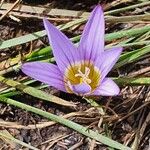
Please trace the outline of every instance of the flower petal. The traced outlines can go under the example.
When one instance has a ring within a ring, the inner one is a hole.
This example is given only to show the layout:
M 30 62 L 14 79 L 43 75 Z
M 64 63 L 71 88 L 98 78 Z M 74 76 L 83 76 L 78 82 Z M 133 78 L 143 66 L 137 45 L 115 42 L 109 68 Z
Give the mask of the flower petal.
M 37 80 L 47 84 L 56 88 L 60 90 L 65 92 L 66 91 L 64 85 L 63 79 L 60 71 L 58 67 L 55 65 L 49 63 L 39 62 L 29 62 L 31 63 L 26 63 L 22 65 L 21 70 L 27 75 Z
M 60 31 L 47 20 L 45 19 L 43 20 L 44 24 L 49 40 L 51 46 L 52 46 L 54 57 L 59 68 L 63 73 L 64 71 L 68 65 L 77 60 L 78 60 L 78 56 L 77 49 L 69 39 Z
M 103 52 L 98 58 L 97 56 L 97 60 L 95 62 L 95 66 L 96 66 L 100 69 L 101 75 L 101 82 L 105 77 L 115 64 L 119 58 L 120 55 L 122 51 L 122 48 L 120 47 L 116 48 L 112 48 Z
M 82 84 L 72 85 L 72 89 L 74 93 L 81 95 L 83 95 L 88 93 L 92 90 L 91 89 L 90 85 L 89 85 L 85 83 L 80 83 Z
M 118 86 L 114 81 L 109 78 L 105 78 L 100 85 L 94 92 L 93 94 L 92 92 L 92 95 L 96 95 L 109 96 L 114 96 L 119 94 L 120 90 Z
M 100 5 L 99 5 L 95 7 L 95 8 L 92 12 L 87 23 L 83 32 L 82 35 L 79 45 L 79 49 L 81 57 L 84 60 L 90 60 L 88 59 L 94 60 L 96 56 L 100 54 L 100 53 L 104 51 L 104 34 L 105 30 L 104 19 L 104 14 L 102 9 Z

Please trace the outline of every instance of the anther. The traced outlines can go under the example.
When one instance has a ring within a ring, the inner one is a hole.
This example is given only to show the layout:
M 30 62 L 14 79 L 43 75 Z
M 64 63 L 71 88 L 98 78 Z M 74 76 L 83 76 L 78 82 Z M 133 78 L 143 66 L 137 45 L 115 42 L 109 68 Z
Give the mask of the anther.
M 84 73 L 79 69 L 78 68 L 78 72 L 79 73 L 75 74 L 75 77 L 81 77 L 80 81 L 84 82 L 85 83 L 90 84 L 91 83 L 91 79 L 89 79 L 90 69 L 87 67 L 85 67 L 85 73 Z

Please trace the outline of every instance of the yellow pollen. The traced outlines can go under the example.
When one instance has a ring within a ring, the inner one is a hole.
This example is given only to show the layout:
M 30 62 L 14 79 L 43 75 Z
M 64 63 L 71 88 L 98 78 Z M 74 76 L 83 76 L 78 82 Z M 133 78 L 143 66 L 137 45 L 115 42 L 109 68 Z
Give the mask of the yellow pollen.
M 80 78 L 80 84 L 84 83 L 83 82 L 83 78 Z

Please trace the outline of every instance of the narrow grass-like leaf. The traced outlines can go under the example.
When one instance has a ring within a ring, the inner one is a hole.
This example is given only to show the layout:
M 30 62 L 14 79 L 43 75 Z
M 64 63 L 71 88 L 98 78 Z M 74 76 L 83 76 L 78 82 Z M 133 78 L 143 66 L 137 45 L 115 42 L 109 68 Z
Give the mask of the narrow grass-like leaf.
M 0 96 L 0 101 L 6 103 L 26 110 L 37 114 L 47 118 L 51 120 L 59 123 L 73 129 L 82 134 L 98 141 L 104 144 L 117 149 L 122 150 L 130 150 L 132 149 L 119 143 L 111 139 L 100 134 L 99 133 L 89 129 L 72 121 L 65 119 L 59 116 L 57 116 L 53 114 L 47 112 L 31 106 L 18 102 L 9 98 L 4 97 Z
M 150 47 L 148 46 L 145 47 L 137 50 L 130 51 L 132 52 L 127 52 L 121 55 L 119 60 L 117 64 L 116 63 L 115 68 L 117 68 L 132 62 L 139 60 L 141 57 L 142 56 L 150 52 Z M 51 52 L 51 50 L 49 46 L 47 47 L 42 49 L 37 52 L 33 52 L 33 54 L 31 54 L 28 58 L 27 56 L 27 61 L 32 61 L 37 60 L 37 57 L 40 57 L 40 60 L 42 60 L 42 56 L 41 58 L 39 54 L 42 54 L 43 56 L 47 55 L 46 56 Z M 118 44 L 112 47 L 117 47 L 119 46 L 126 47 L 138 45 L 142 45 L 146 44 L 146 45 L 150 43 L 150 41 L 143 41 L 139 42 L 136 42 L 124 44 L 125 43 L 121 44 Z M 111 46 L 106 46 L 106 48 L 108 48 Z M 43 58 L 45 58 L 44 56 Z
M 83 17 L 85 18 L 80 18 L 69 22 L 65 24 L 60 25 L 61 30 L 63 30 L 74 26 L 78 24 L 81 24 L 87 20 L 87 17 Z
M 27 79 L 19 81 L 25 85 L 28 85 L 33 83 L 37 80 L 28 80 Z M 8 91 L 12 91 L 16 89 L 13 87 L 9 87 L 11 88 L 7 88 L 3 90 L 0 90 L 0 94 L 10 92 Z
M 110 15 L 115 14 L 122 12 L 127 11 L 131 9 L 134 9 L 139 7 L 146 6 L 150 5 L 150 2 L 148 1 L 144 1 L 146 2 L 137 3 L 139 4 L 132 5 L 125 7 L 117 9 L 112 10 L 104 13 L 107 15 L 108 15 L 112 14 Z
M 150 85 L 150 77 L 141 77 L 131 78 L 123 77 L 125 78 L 121 77 L 117 77 L 119 78 L 112 78 L 117 84 L 122 85 L 133 85 L 131 86 L 136 85 Z
M 47 46 L 47 47 L 40 49 L 38 49 L 29 54 L 25 56 L 25 59 L 29 60 L 35 57 L 43 56 L 44 55 L 48 54 L 49 58 L 52 54 L 52 52 L 50 46 Z
M 13 87 L 25 93 L 38 98 L 42 100 L 43 100 L 55 103 L 60 105 L 67 106 L 75 107 L 76 105 L 74 103 L 66 101 L 58 97 L 54 96 L 50 94 L 48 94 L 42 91 L 32 87 L 24 85 L 24 84 L 19 83 L 19 82 L 4 78 L 5 77 L 0 76 L 0 82 L 1 82 L 8 85 L 9 86 Z
M 45 30 L 41 31 L 40 31 L 30 34 L 15 38 L 9 40 L 3 41 L 0 42 L 0 49 L 3 49 L 18 45 L 23 44 L 28 42 L 42 37 L 46 35 L 46 34 Z M 110 41 L 116 39 L 124 37 L 129 37 L 139 34 L 144 33 L 150 30 L 150 26 L 144 26 L 144 27 L 132 29 L 121 31 L 116 32 L 114 33 L 106 34 L 105 39 L 106 41 Z M 79 41 L 79 36 L 78 39 Z
M 21 93 L 20 91 L 12 91 L 8 92 L 0 94 L 1 95 L 5 97 L 10 97 L 18 95 L 22 94 Z
M 41 30 L 43 31 L 40 31 L 29 34 L 19 37 L 18 37 L 4 41 L 0 41 L 0 50 L 3 49 L 18 45 L 26 43 L 37 39 L 42 37 L 46 35 L 46 34 L 45 30 Z M 64 30 L 68 28 L 74 26 L 72 25 L 76 25 L 76 24 L 81 22 L 81 19 L 77 19 L 79 20 L 78 22 L 73 20 L 74 21 L 69 22 L 65 24 L 60 25 L 57 27 L 61 30 Z
M 110 41 L 121 38 L 125 37 L 129 37 L 139 34 L 144 33 L 150 30 L 150 26 L 143 26 L 145 27 L 131 29 L 127 30 L 120 31 L 108 34 L 106 34 L 105 39 L 106 41 Z
M 142 56 L 148 53 L 150 53 L 150 46 L 146 46 L 146 47 L 136 50 L 129 52 L 124 53 L 126 54 L 121 55 L 121 56 L 118 62 L 115 66 L 115 68 L 116 68 L 120 67 L 129 63 L 131 63 L 140 59 L 141 57 Z
M 119 46 L 124 47 L 138 46 L 142 45 L 146 45 L 150 44 L 150 43 L 149 39 L 148 41 L 143 41 L 137 42 L 127 43 L 123 41 L 116 45 L 113 45 L 112 47 L 112 43 L 110 47 L 110 45 L 106 46 L 106 48 L 119 47 Z
M 49 59 L 52 55 L 52 50 L 50 46 L 47 46 L 47 47 L 34 51 L 30 54 L 26 56 L 25 55 L 25 60 L 28 61 L 34 61 L 46 59 L 49 57 Z M 142 45 L 148 45 L 150 42 L 149 40 L 145 41 L 133 42 L 132 43 L 120 42 L 119 44 L 112 46 L 109 45 L 105 47 L 107 48 L 116 47 L 120 46 L 125 47 L 135 46 L 139 45 L 137 46 Z M 78 36 L 76 37 L 72 40 L 74 43 L 74 40 L 76 40 L 75 38 L 78 38 Z
M 145 14 L 143 15 L 134 15 L 126 16 L 116 17 L 112 16 L 114 17 L 111 16 L 107 18 L 107 21 L 111 23 L 123 23 L 127 22 L 142 21 L 150 21 L 150 14 Z
M 16 91 L 15 88 L 9 88 L 1 92 L 0 93 L 1 95 L 7 97 L 12 97 L 13 96 L 22 94 L 22 92 L 20 91 Z M 43 89 L 49 86 L 47 85 L 41 85 L 34 88 L 39 89 Z M 27 85 L 28 84 L 23 83 L 23 84 Z M 30 80 L 28 81 L 33 81 L 31 80 Z M 34 82 L 35 82 L 35 81 L 34 80 Z
M 52 55 L 52 50 L 50 46 L 47 46 L 47 47 L 40 49 L 38 49 L 32 52 L 32 53 L 25 56 L 25 60 L 29 61 L 33 60 L 31 61 L 38 59 L 36 58 L 41 58 L 43 56 L 44 58 L 45 55 L 50 58 Z M 69 39 L 73 42 L 75 42 L 79 40 L 79 36 L 75 36 L 75 37 Z
M 13 141 L 13 142 L 21 145 L 32 150 L 39 150 L 39 149 L 32 146 L 26 143 L 14 138 L 15 137 L 11 136 L 5 134 L 0 131 L 0 136 L 4 138 L 11 140 L 9 141 Z
M 40 31 L 29 34 L 19 37 L 18 37 L 4 41 L 0 41 L 0 49 L 3 49 L 11 47 L 22 44 L 26 43 L 30 41 L 35 40 L 42 37 L 46 35 L 46 34 L 45 30 L 41 31 Z

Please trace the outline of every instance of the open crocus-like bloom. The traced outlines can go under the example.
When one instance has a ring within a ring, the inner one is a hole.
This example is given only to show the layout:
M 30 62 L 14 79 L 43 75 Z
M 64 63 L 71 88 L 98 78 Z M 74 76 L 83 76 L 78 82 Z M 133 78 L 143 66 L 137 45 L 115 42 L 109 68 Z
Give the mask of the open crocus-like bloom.
M 44 24 L 49 40 L 51 46 L 53 50 L 53 54 L 56 61 L 57 65 L 41 62 L 35 62 L 25 63 L 22 67 L 22 71 L 29 76 L 33 78 L 56 88 L 62 91 L 70 93 L 74 93 L 81 96 L 90 95 L 96 95 L 109 96 L 118 95 L 120 90 L 118 86 L 111 79 L 106 77 L 108 73 L 112 68 L 118 59 L 122 51 L 122 48 L 115 48 L 109 49 L 104 51 L 104 34 L 105 28 L 104 21 L 104 17 L 103 10 L 99 4 L 92 12 L 86 25 L 81 38 L 78 48 L 76 48 L 66 36 L 44 18 Z

